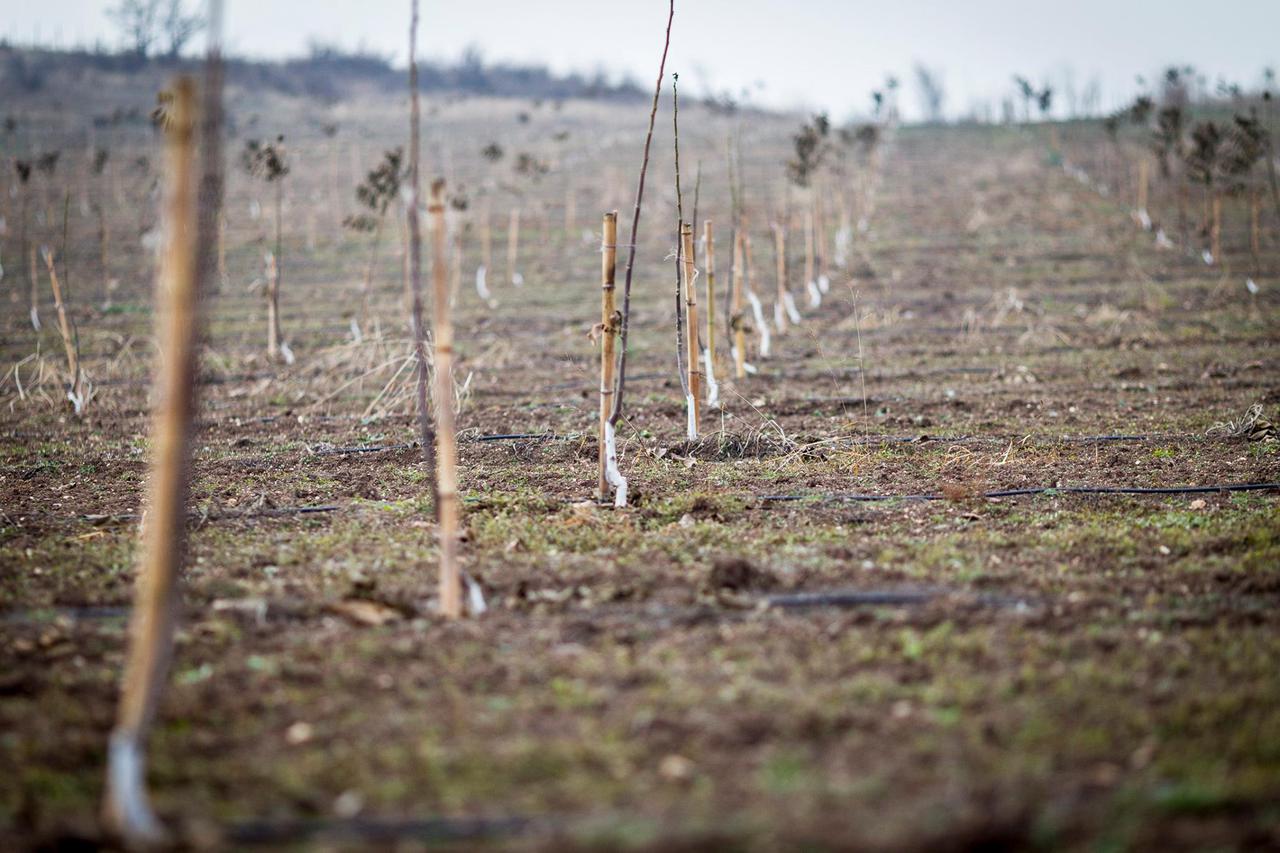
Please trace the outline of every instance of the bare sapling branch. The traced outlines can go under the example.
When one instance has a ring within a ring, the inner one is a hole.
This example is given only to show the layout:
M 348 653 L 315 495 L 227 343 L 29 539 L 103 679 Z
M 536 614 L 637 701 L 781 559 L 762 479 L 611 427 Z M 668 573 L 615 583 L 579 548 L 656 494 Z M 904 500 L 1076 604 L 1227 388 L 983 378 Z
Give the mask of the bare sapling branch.
M 625 271 L 621 333 L 620 331 L 620 355 L 614 409 L 610 419 L 611 425 L 615 425 L 622 416 L 625 385 L 630 298 L 643 194 L 651 144 L 670 41 L 671 28 L 674 15 L 674 0 L 669 1 L 669 13 L 663 51 L 656 82 L 644 148 L 631 229 L 627 263 Z
M 436 520 L 440 522 L 440 503 L 436 470 L 436 441 L 429 404 L 429 373 L 421 282 L 422 258 L 419 215 L 420 111 L 418 72 L 416 57 L 416 39 L 419 17 L 417 0 L 412 0 L 409 40 L 410 134 L 409 166 L 405 206 L 406 212 L 405 225 L 408 237 L 408 252 L 406 260 L 407 287 L 410 306 L 416 368 L 416 404 L 419 427 L 419 438 L 424 462 L 433 491 L 433 504 Z

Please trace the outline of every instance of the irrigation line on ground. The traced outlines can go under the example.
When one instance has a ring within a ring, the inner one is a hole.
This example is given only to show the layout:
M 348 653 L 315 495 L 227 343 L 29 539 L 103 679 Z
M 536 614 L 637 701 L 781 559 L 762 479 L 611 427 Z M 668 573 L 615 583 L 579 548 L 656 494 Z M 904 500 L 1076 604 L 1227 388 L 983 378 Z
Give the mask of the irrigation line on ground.
M 1267 482 L 1164 487 L 1090 486 L 1062 487 L 1031 487 L 991 491 L 973 495 L 974 497 L 995 498 L 1042 495 L 1070 494 L 1117 495 L 1171 495 L 1280 490 L 1280 482 Z M 782 494 L 753 496 L 763 502 L 874 502 L 898 500 L 923 500 L 927 501 L 948 500 L 947 496 L 935 493 L 923 494 L 882 494 L 830 493 L 826 494 Z

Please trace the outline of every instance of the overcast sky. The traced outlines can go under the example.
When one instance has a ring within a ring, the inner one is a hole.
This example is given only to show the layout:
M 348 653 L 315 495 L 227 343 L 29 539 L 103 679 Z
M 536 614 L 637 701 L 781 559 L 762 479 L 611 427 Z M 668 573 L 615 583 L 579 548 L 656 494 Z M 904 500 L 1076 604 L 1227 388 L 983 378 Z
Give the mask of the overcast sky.
M 911 67 L 918 61 L 942 73 L 949 114 L 965 113 L 976 100 L 995 104 L 1010 91 L 1013 72 L 1061 84 L 1069 70 L 1080 90 L 1094 77 L 1101 83 L 1103 107 L 1113 107 L 1134 95 L 1136 74 L 1151 76 L 1167 63 L 1194 64 L 1214 83 L 1220 78 L 1254 87 L 1264 67 L 1280 63 L 1280 0 L 959 0 L 678 0 L 669 64 L 695 93 L 705 84 L 739 94 L 746 87 L 758 104 L 825 109 L 838 119 L 866 109 L 870 92 L 890 72 L 904 80 L 902 106 L 909 115 L 918 109 Z M 422 0 L 421 52 L 428 57 L 454 59 L 469 45 L 478 46 L 487 59 L 538 62 L 558 71 L 607 69 L 613 76 L 627 72 L 648 86 L 655 75 L 667 9 L 666 0 L 449 0 Z M 261 58 L 302 54 L 311 40 L 371 48 L 404 61 L 408 0 L 226 0 L 228 51 Z M 119 44 L 119 38 L 106 12 L 115 0 L 0 0 L 0 35 L 16 43 Z

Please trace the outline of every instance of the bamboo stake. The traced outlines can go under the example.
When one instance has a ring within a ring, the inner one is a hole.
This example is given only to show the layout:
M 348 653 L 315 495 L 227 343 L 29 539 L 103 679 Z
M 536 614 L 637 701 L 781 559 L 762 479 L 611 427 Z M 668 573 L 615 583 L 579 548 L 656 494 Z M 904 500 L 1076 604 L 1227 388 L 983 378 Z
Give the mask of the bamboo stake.
M 143 746 L 170 663 L 178 597 L 178 572 L 184 557 L 190 445 L 196 394 L 197 344 L 200 331 L 199 303 L 200 279 L 194 179 L 194 83 L 182 77 L 173 84 L 173 116 L 166 144 L 167 190 L 164 210 L 167 244 L 157 285 L 158 319 L 161 352 L 155 380 L 157 405 L 152 417 L 153 452 L 137 584 L 130 620 L 129 648 L 116 724 L 110 739 L 107 793 L 103 808 L 107 824 L 132 844 L 160 844 L 168 835 L 152 813 L 145 796 Z M 220 95 L 209 94 L 210 104 Z M 209 55 L 216 56 L 216 42 Z
M 1137 194 L 1137 210 L 1140 216 L 1147 211 L 1148 207 L 1149 187 L 1149 163 L 1148 158 L 1144 157 L 1139 160 L 1139 170 Z
M 740 226 L 734 233 L 732 277 L 730 329 L 732 331 L 734 344 L 735 378 L 740 379 L 745 378 L 745 318 L 743 308 L 744 262 L 744 238 Z
M 600 334 L 602 342 L 601 355 L 601 376 L 598 433 L 598 497 L 601 502 L 607 501 L 609 496 L 608 467 L 608 451 L 606 433 L 612 408 L 614 389 L 615 346 L 622 315 L 615 308 L 616 285 L 615 280 L 617 245 L 617 211 L 604 213 L 602 233 L 602 289 Z
M 433 243 L 433 310 L 435 386 L 434 390 L 437 440 L 437 509 L 440 553 L 439 582 L 440 613 L 447 618 L 454 619 L 462 616 L 461 582 L 457 560 L 459 509 L 456 463 L 457 452 L 452 371 L 453 345 L 453 329 L 450 313 L 450 297 L 446 271 L 444 207 L 444 181 L 439 179 L 433 183 L 429 213 L 431 220 Z
M 278 269 L 276 255 L 269 251 L 265 257 L 266 295 L 267 296 L 268 354 L 273 360 L 280 356 L 280 344 L 281 338 L 279 317 L 278 294 Z
M 482 265 L 487 272 L 492 272 L 492 243 L 491 220 L 491 210 L 489 201 L 486 199 L 482 212 L 481 221 Z
M 688 392 L 692 401 L 691 422 L 691 438 L 696 438 L 700 428 L 701 388 L 701 378 L 703 373 L 699 365 L 697 294 L 695 279 L 695 262 L 693 232 L 693 225 L 684 222 L 681 229 L 681 236 L 683 256 L 683 281 L 685 294 L 687 343 L 686 350 L 686 364 Z
M 1210 231 L 1211 245 L 1210 251 L 1216 263 L 1222 264 L 1221 245 L 1222 199 L 1221 193 L 1214 193 L 1212 201 L 1212 219 Z
M 1250 190 L 1249 200 L 1250 214 L 1250 247 L 1256 269 L 1260 270 L 1260 229 L 1261 191 L 1255 187 Z
M 714 374 L 716 353 L 715 346 L 715 252 L 712 220 L 708 219 L 704 223 L 704 264 L 706 279 L 706 301 L 707 305 L 706 336 L 707 363 L 710 371 Z
M 804 274 L 804 287 L 808 287 L 815 282 L 815 264 L 816 242 L 814 214 L 812 206 L 808 206 L 805 211 L 804 228 L 805 251 Z
M 228 283 L 227 272 L 226 247 L 226 240 L 227 222 L 225 213 L 221 213 L 217 220 L 217 246 L 216 250 L 217 256 L 216 262 L 217 282 L 222 287 L 226 287 Z
M 30 320 L 34 330 L 40 332 L 41 324 L 39 317 L 39 278 L 36 247 L 33 242 L 29 247 L 27 266 L 30 280 Z
M 785 298 L 787 286 L 786 228 L 783 222 L 775 222 L 773 226 L 775 255 L 776 259 L 776 276 L 777 280 L 774 315 L 775 326 L 779 334 L 785 333 L 787 317 L 785 307 Z
M 508 282 L 516 286 L 522 286 L 523 278 L 517 270 L 517 264 L 521 215 L 521 210 L 517 207 L 511 210 L 509 218 L 508 231 L 507 264 Z
M 111 301 L 111 286 L 109 256 L 109 249 L 110 237 L 108 221 L 103 204 L 99 203 L 96 207 L 98 226 L 99 256 L 101 279 L 101 303 L 104 307 L 109 305 Z
M 76 414 L 80 414 L 84 403 L 82 388 L 79 353 L 75 335 L 67 313 L 57 272 L 53 249 L 45 249 L 44 257 L 50 279 L 59 325 L 60 336 L 63 343 L 68 366 L 68 374 L 71 380 L 70 398 L 75 406 Z

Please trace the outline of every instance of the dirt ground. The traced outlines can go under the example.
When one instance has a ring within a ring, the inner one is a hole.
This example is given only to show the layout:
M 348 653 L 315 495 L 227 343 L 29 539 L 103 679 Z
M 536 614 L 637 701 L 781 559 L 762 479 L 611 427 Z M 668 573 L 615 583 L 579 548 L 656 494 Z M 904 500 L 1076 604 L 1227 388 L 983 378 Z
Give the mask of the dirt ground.
M 268 195 L 237 173 L 228 192 L 228 276 L 210 306 L 182 632 L 149 753 L 156 806 L 194 844 L 413 847 L 433 842 L 531 849 L 636 849 L 1259 848 L 1280 846 L 1280 521 L 1277 490 L 1082 495 L 1071 487 L 1178 487 L 1279 482 L 1280 232 L 1267 220 L 1261 257 L 1252 257 L 1241 212 L 1229 206 L 1225 257 L 1206 267 L 1194 232 L 1162 252 L 1113 191 L 1107 198 L 1061 169 L 1061 155 L 1098 174 L 1106 151 L 1099 128 L 1065 128 L 1059 155 L 1039 132 L 1014 128 L 900 129 L 882 150 L 874 205 L 859 199 L 852 257 L 820 307 L 807 308 L 799 282 L 799 222 L 791 230 L 793 284 L 805 316 L 741 382 L 720 365 L 724 409 L 705 412 L 703 438 L 689 444 L 672 354 L 674 196 L 667 167 L 655 165 L 642 233 L 621 463 L 634 503 L 622 511 L 594 504 L 597 353 L 586 332 L 598 317 L 599 212 L 628 206 L 644 116 L 635 108 L 434 102 L 425 150 L 467 198 L 457 306 L 465 569 L 485 591 L 488 614 L 449 625 L 433 616 L 436 556 L 429 486 L 415 445 L 395 222 L 376 265 L 375 327 L 350 340 L 369 239 L 340 229 L 357 171 L 400 138 L 398 104 L 332 108 L 339 135 L 292 130 L 283 324 L 298 362 L 277 366 L 262 354 L 266 311 L 254 281 L 270 215 Z M 117 171 L 99 180 L 64 167 L 72 212 L 72 307 L 96 395 L 82 419 L 59 402 L 60 347 L 48 298 L 38 352 L 8 242 L 0 415 L 0 846 L 101 843 L 95 819 L 124 648 L 146 461 L 151 332 L 148 255 L 136 241 L 155 221 L 138 155 L 159 156 L 145 128 L 111 135 Z M 681 109 L 685 162 L 701 163 L 700 212 L 719 225 L 719 293 L 729 286 L 726 135 L 740 130 L 759 293 L 772 313 L 773 258 L 766 225 L 779 197 L 790 119 L 721 116 Z M 110 198 L 118 251 L 103 275 L 93 229 L 74 196 L 83 180 L 94 199 Z M 472 290 L 481 214 L 493 222 L 492 308 Z M 503 281 L 510 205 L 523 205 L 520 290 Z M 285 113 L 234 92 L 242 139 Z M 552 164 L 546 177 L 523 179 L 509 165 L 523 147 Z M 43 229 L 60 221 L 61 193 L 50 178 Z M 507 143 L 507 161 L 489 166 L 478 153 L 491 138 Z M 799 593 L 858 593 L 821 606 Z M 578 213 L 565 228 L 566 190 Z

